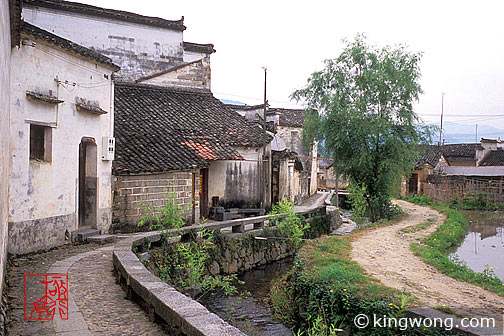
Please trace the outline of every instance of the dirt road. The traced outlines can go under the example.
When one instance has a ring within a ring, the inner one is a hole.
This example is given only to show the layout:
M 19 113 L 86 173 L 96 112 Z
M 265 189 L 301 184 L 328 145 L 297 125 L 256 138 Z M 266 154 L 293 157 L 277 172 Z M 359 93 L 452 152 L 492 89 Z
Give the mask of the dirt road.
M 396 201 L 409 216 L 395 225 L 381 227 L 367 232 L 353 241 L 352 246 L 351 257 L 361 265 L 371 276 L 380 280 L 384 285 L 411 293 L 423 303 L 432 307 L 438 305 L 448 306 L 463 312 L 469 312 L 475 309 L 484 309 L 487 313 L 501 311 L 504 306 L 504 298 L 468 283 L 459 281 L 444 275 L 432 266 L 426 264 L 413 254 L 409 247 L 411 242 L 431 234 L 446 217 L 442 214 L 429 208 L 415 205 L 404 201 Z M 420 231 L 408 233 L 399 232 L 401 229 L 427 222 L 430 218 L 432 225 Z

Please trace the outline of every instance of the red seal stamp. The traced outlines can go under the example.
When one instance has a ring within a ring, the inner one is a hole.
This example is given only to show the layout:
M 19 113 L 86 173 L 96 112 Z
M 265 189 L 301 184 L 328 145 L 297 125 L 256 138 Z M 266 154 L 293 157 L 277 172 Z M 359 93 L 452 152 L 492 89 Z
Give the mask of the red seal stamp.
M 24 320 L 53 320 L 57 313 L 63 321 L 68 319 L 68 295 L 69 283 L 67 274 L 24 274 Z M 42 293 L 33 300 L 34 293 Z

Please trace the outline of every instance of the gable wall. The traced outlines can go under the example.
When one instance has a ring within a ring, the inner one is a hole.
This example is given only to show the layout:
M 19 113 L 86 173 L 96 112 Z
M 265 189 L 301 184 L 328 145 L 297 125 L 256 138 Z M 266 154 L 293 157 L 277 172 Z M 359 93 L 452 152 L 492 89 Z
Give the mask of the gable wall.
M 24 6 L 22 14 L 23 18 L 28 22 L 43 29 L 99 52 L 111 58 L 114 63 L 120 66 L 121 70 L 117 74 L 117 78 L 130 81 L 166 70 L 178 64 L 183 63 L 183 33 L 179 31 L 102 18 L 38 7 L 28 7 Z

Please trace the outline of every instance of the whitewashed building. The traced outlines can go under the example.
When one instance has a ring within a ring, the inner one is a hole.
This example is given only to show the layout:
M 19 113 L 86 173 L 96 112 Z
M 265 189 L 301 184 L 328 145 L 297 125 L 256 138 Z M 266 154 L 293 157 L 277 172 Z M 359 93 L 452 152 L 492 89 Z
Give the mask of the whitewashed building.
M 107 233 L 111 221 L 112 191 L 111 187 L 112 175 L 113 143 L 113 98 L 114 84 L 111 75 L 119 69 L 108 57 L 27 23 L 22 23 L 20 47 L 12 50 L 10 81 L 10 139 L 12 159 L 9 186 L 9 252 L 17 254 L 30 252 L 58 245 L 74 237 L 77 230 L 93 229 Z

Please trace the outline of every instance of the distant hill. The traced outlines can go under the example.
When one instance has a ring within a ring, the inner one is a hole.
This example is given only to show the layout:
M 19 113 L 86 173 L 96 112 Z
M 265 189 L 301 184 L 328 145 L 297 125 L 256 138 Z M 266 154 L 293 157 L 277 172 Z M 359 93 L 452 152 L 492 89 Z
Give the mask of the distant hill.
M 231 100 L 225 99 L 219 99 L 222 103 L 226 104 L 241 105 L 246 105 L 245 103 L 238 101 Z
M 478 125 L 477 139 L 476 136 L 476 132 L 475 125 L 465 124 L 447 123 L 449 124 L 443 125 L 443 131 L 445 143 L 470 143 L 479 142 L 481 138 L 497 139 L 497 137 L 501 137 L 501 139 L 504 139 L 504 130 L 495 127 L 484 125 Z M 437 137 L 434 138 L 437 140 Z

